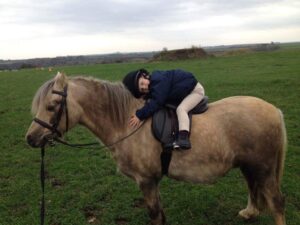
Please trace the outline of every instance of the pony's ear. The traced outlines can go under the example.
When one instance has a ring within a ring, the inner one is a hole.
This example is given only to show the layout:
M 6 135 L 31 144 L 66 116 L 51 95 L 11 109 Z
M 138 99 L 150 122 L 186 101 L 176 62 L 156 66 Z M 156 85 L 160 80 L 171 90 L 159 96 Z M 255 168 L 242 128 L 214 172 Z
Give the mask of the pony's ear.
M 63 73 L 57 72 L 57 74 L 54 79 L 57 86 L 61 88 L 63 88 L 67 82 L 67 76 Z

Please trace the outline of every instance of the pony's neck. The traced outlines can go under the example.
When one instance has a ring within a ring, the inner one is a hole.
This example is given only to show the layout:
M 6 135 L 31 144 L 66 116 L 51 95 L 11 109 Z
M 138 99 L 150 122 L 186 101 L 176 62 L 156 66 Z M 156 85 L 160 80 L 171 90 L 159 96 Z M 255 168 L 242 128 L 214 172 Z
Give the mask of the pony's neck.
M 130 93 L 124 87 L 121 83 L 114 83 L 94 79 L 80 78 L 74 78 L 71 80 L 72 92 L 77 103 L 83 111 L 78 122 L 90 130 L 106 144 L 109 144 L 128 133 L 129 128 L 128 123 L 130 116 L 134 114 L 135 110 L 140 106 L 141 102 L 132 97 Z

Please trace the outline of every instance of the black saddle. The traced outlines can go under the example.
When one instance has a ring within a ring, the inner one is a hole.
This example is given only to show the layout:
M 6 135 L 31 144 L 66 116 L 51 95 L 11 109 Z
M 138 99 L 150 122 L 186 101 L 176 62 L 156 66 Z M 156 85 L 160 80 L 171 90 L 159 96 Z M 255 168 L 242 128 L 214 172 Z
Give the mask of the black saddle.
M 162 108 L 153 115 L 152 122 L 152 132 L 155 138 L 159 141 L 160 141 L 164 150 L 169 150 L 173 149 L 173 144 L 177 137 L 178 131 L 178 121 L 176 111 L 176 106 L 172 105 L 166 105 L 166 106 Z M 199 114 L 205 112 L 208 108 L 208 98 L 206 95 L 201 102 L 194 108 L 189 112 L 190 124 L 191 127 L 191 119 L 193 114 Z
M 173 144 L 177 138 L 178 132 L 178 120 L 176 112 L 176 106 L 172 105 L 167 105 L 162 108 L 153 115 L 152 122 L 152 132 L 154 136 L 157 140 L 161 142 L 162 147 L 163 151 L 162 150 L 161 156 L 162 174 L 167 176 L 169 166 L 172 156 Z M 206 95 L 201 102 L 194 108 L 189 112 L 190 124 L 190 128 L 192 123 L 192 114 L 199 114 L 205 112 L 208 108 L 208 98 Z

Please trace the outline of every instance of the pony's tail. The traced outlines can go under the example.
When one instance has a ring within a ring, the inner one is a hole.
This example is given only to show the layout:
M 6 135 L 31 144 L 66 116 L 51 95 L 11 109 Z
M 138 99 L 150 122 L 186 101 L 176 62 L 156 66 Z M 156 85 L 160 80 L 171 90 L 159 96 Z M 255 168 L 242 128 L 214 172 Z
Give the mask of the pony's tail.
M 279 186 L 281 183 L 281 181 L 283 174 L 284 167 L 285 157 L 287 149 L 287 136 L 286 129 L 285 125 L 284 118 L 282 111 L 278 109 L 279 110 L 281 127 L 281 145 L 278 154 L 277 162 L 276 175 L 277 181 Z

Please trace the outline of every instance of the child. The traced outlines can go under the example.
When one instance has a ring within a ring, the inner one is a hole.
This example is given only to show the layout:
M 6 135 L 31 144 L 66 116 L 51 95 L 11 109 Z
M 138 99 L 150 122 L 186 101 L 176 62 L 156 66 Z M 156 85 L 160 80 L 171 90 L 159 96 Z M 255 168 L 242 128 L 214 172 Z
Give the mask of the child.
M 179 131 L 178 140 L 174 143 L 174 148 L 179 148 L 184 150 L 192 148 L 189 137 L 190 122 L 188 116 L 188 112 L 196 106 L 204 97 L 204 90 L 201 84 L 196 79 L 192 73 L 181 70 L 155 71 L 150 75 L 144 68 L 139 70 L 130 72 L 123 78 L 123 83 L 132 94 L 137 98 L 143 97 L 148 100 L 142 108 L 137 110 L 134 116 L 132 116 L 129 122 L 131 127 L 138 127 L 142 121 L 151 116 L 165 104 L 172 104 L 178 106 L 176 110 L 179 123 Z

